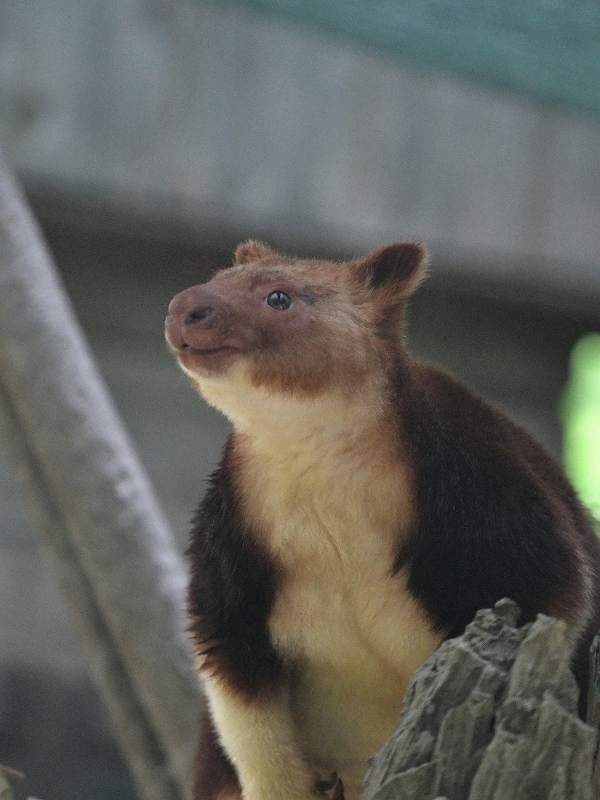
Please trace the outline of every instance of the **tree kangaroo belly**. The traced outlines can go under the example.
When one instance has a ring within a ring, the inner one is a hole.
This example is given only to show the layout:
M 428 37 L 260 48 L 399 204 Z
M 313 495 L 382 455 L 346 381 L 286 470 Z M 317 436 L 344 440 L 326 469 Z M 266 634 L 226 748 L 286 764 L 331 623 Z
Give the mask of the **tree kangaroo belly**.
M 442 637 L 432 631 L 424 614 L 406 590 L 404 575 L 382 576 L 354 570 L 352 575 L 332 570 L 322 575 L 316 568 L 283 584 L 269 621 L 273 642 L 289 664 L 291 709 L 300 748 L 314 770 L 325 778 L 336 771 L 344 782 L 348 800 L 360 795 L 367 759 L 381 747 L 394 730 L 408 682 L 413 672 L 437 647 Z

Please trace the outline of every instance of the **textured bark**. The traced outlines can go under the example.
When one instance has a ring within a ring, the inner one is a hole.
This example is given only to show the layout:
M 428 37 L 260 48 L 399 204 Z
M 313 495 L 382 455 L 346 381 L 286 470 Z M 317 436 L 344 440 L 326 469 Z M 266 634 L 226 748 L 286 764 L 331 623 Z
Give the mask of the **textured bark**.
M 513 602 L 504 599 L 491 610 L 480 611 L 463 636 L 443 644 L 412 678 L 396 733 L 372 760 L 363 795 L 363 800 L 506 800 L 592 800 L 599 795 L 594 788 L 593 770 L 598 741 L 597 728 L 582 722 L 577 715 L 578 690 L 569 666 L 570 648 L 562 623 L 540 614 L 535 622 L 516 628 L 519 610 Z
M 13 794 L 9 783 L 4 776 L 0 773 L 0 800 L 13 800 Z
M 0 771 L 0 800 L 13 800 L 13 794 L 10 785 L 6 779 Z

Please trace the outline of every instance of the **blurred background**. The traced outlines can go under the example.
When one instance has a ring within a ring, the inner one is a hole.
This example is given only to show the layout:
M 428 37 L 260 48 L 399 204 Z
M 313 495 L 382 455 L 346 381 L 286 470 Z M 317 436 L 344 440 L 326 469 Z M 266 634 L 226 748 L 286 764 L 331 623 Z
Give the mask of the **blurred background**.
M 0 143 L 25 188 L 102 371 L 183 548 L 189 521 L 228 429 L 224 421 L 194 395 L 163 345 L 163 319 L 171 296 L 229 263 L 236 242 L 252 235 L 296 255 L 356 256 L 386 241 L 412 237 L 430 245 L 431 276 L 411 305 L 409 342 L 414 353 L 446 367 L 505 410 L 560 456 L 562 439 L 557 409 L 567 379 L 570 350 L 584 332 L 600 329 L 600 123 L 587 108 L 552 104 L 547 97 L 520 94 L 436 69 L 426 59 L 403 63 L 392 53 L 244 3 L 193 0 L 0 0 Z M 3 455 L 0 450 L 0 762 L 25 771 L 27 778 L 15 787 L 16 797 L 32 794 L 44 800 L 122 799 L 135 797 L 72 626 Z

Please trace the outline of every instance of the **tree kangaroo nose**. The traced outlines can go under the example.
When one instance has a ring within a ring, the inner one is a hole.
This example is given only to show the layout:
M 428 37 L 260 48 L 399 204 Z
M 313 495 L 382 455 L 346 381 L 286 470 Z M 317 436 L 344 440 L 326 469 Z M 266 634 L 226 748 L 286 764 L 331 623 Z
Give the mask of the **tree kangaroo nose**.
M 197 326 L 206 327 L 210 327 L 214 318 L 216 313 L 215 308 L 208 300 L 199 296 L 199 292 L 193 289 L 189 289 L 177 295 L 171 302 L 169 306 L 169 316 L 180 325 L 184 327 Z
M 183 321 L 183 325 L 187 326 L 199 324 L 208 324 L 215 315 L 215 308 L 209 304 L 201 304 L 189 312 Z

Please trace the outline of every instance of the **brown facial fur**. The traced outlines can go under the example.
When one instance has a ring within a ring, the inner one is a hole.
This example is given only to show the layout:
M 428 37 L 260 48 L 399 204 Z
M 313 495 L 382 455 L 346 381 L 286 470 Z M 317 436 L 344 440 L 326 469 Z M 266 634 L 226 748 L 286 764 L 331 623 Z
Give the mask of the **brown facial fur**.
M 236 266 L 218 273 L 209 283 L 186 290 L 175 297 L 170 306 L 166 326 L 167 341 L 183 367 L 208 376 L 218 374 L 240 356 L 245 360 L 251 384 L 287 395 L 309 398 L 335 388 L 350 395 L 373 374 L 382 375 L 396 353 L 402 325 L 404 301 L 420 280 L 425 258 L 425 249 L 411 243 L 393 246 L 402 249 L 403 260 L 387 253 L 393 248 L 381 248 L 368 259 L 345 264 L 317 261 L 288 259 L 255 242 L 238 247 Z M 270 293 L 279 290 L 289 295 L 293 304 L 285 311 L 274 310 L 265 302 Z M 394 266 L 404 279 L 395 278 L 388 290 L 373 293 L 369 288 L 391 272 Z

